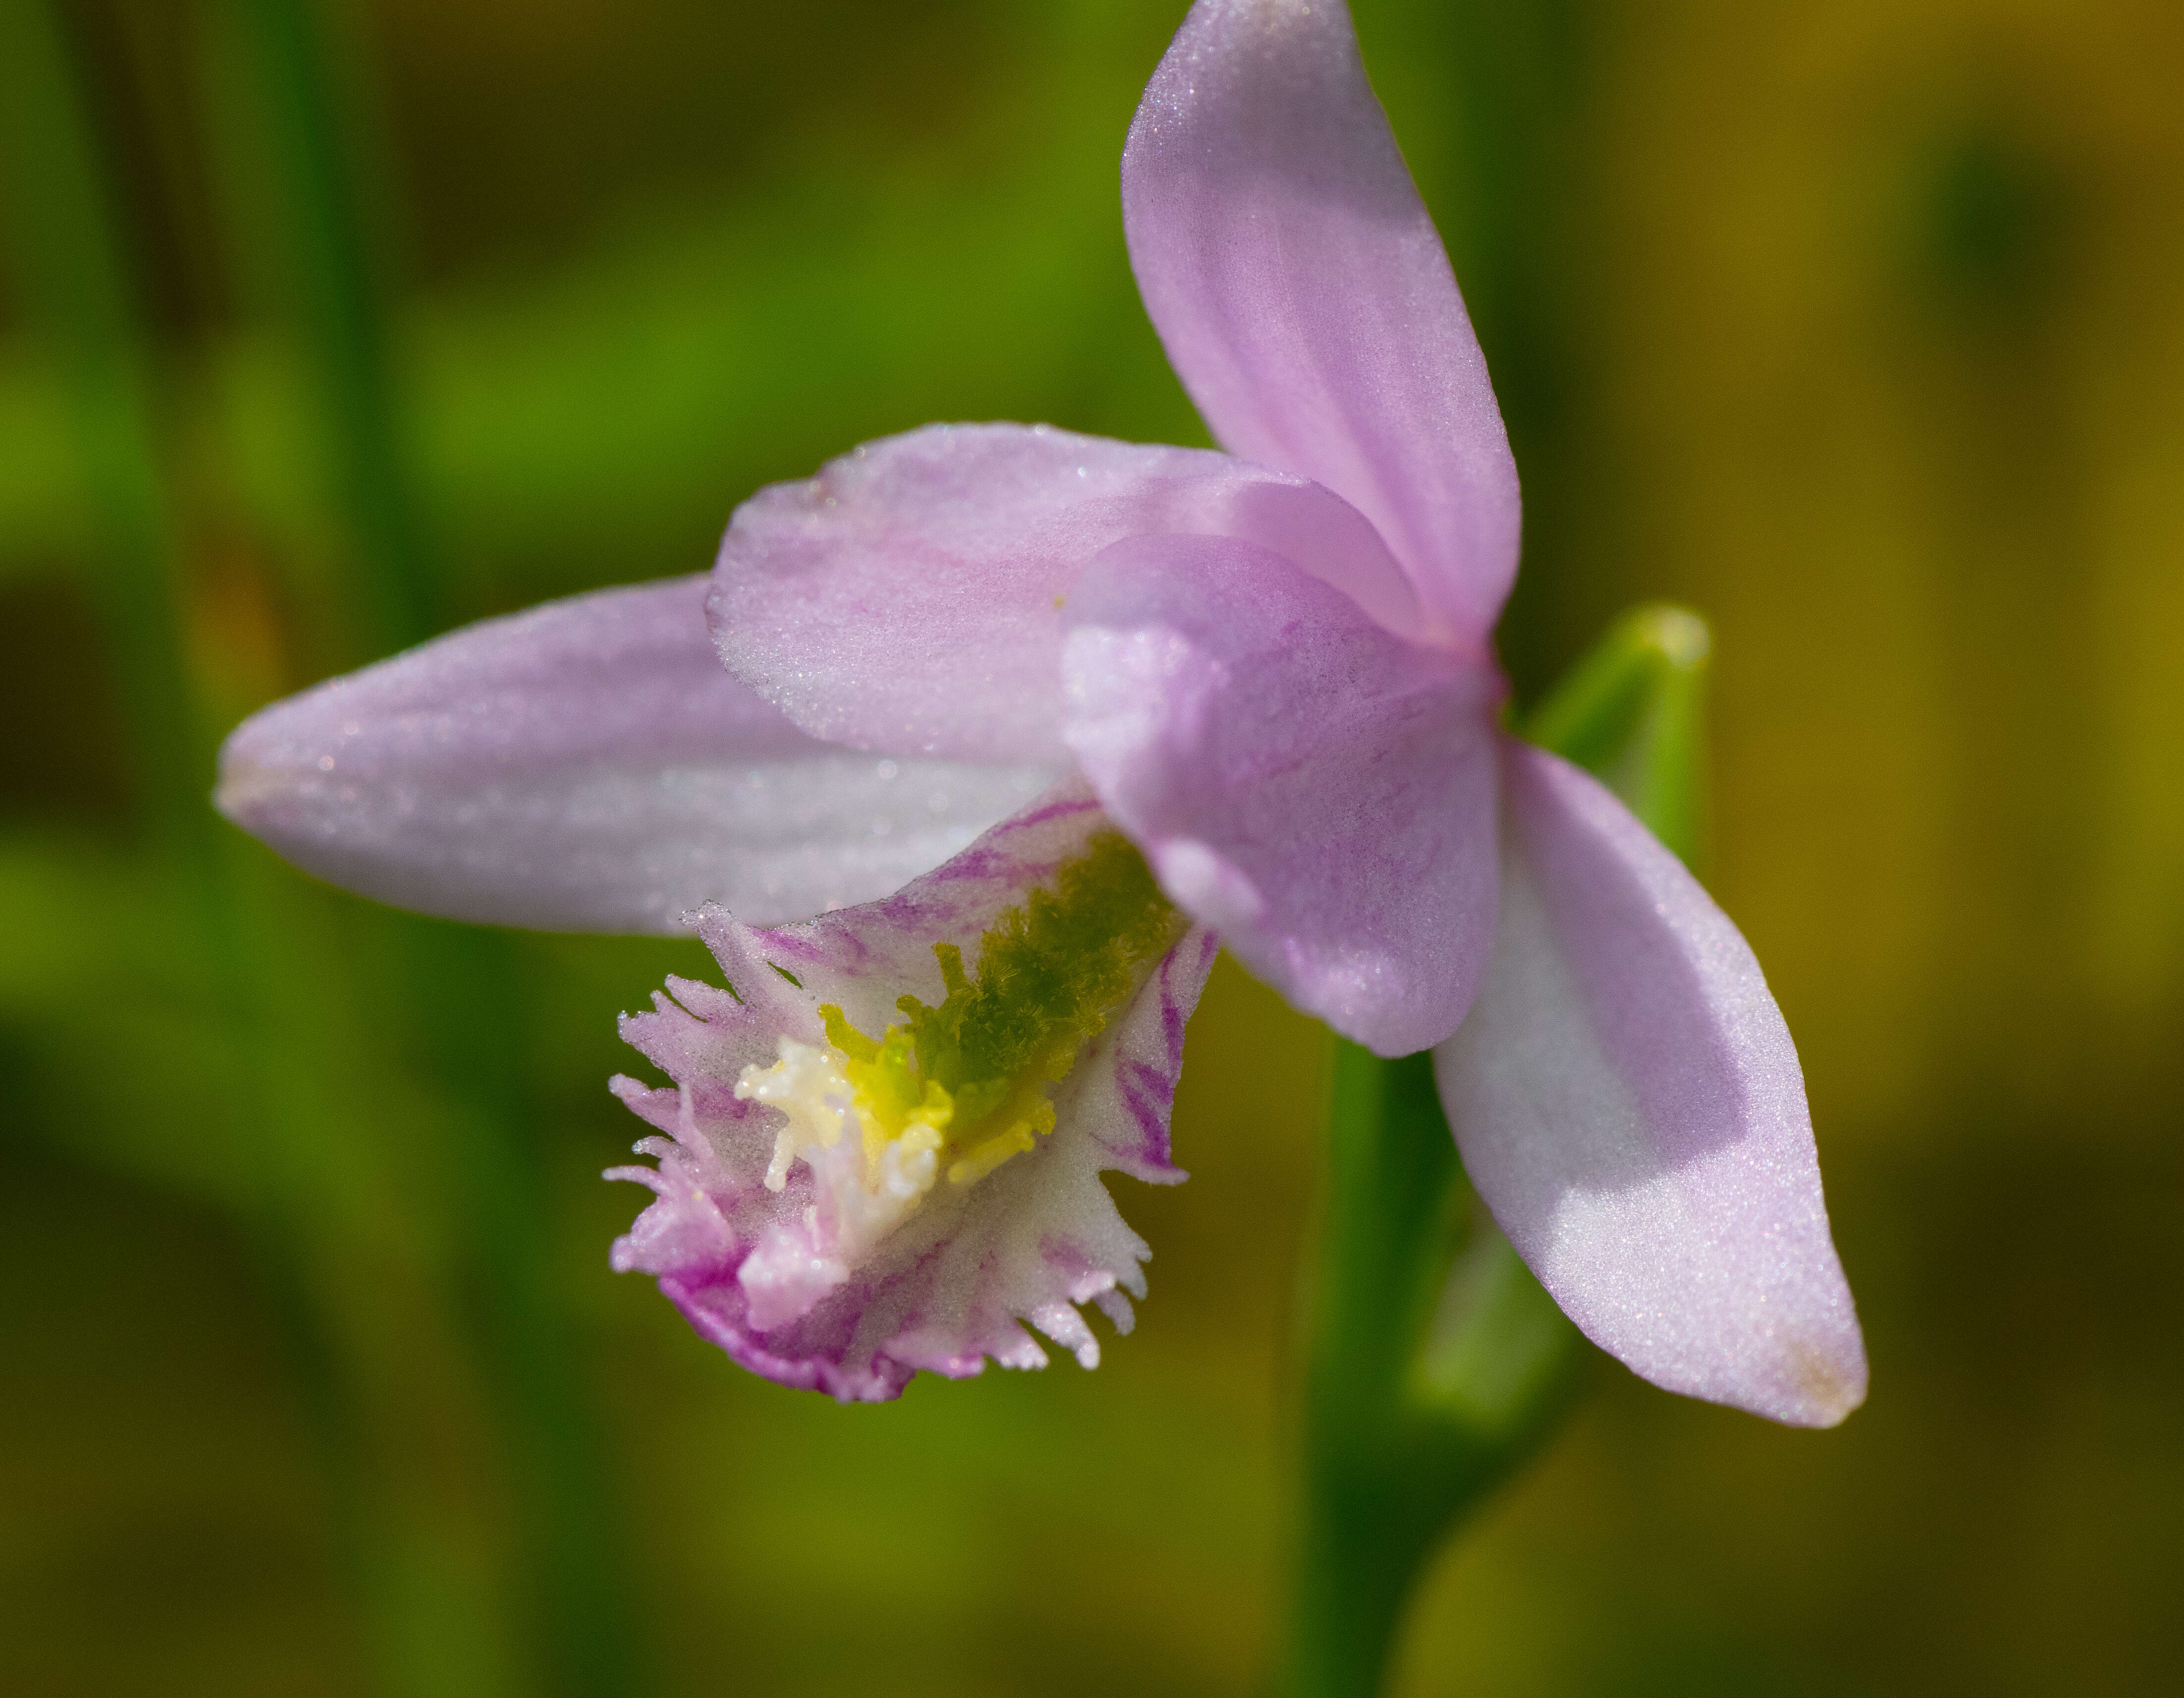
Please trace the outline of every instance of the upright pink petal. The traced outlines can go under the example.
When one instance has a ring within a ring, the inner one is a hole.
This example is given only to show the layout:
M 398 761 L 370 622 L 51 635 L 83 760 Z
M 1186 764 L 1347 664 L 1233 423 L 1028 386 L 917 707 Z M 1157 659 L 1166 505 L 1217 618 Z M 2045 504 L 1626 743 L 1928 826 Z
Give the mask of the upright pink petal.
M 1341 596 L 1256 545 L 1227 538 L 1147 537 L 1117 544 L 1089 568 L 1067 610 L 1067 737 L 1107 810 L 1139 845 L 1174 901 L 1222 934 L 1230 949 L 1297 1006 L 1385 1055 L 1417 1052 L 1446 1038 L 1468 1008 L 1492 937 L 1496 886 L 1494 674 L 1387 633 Z
M 1053 768 L 880 758 L 814 741 L 722 669 L 705 626 L 705 578 L 694 577 L 582 596 L 474 626 L 264 710 L 236 730 L 222 751 L 217 803 L 227 816 L 304 870 L 379 899 L 455 918 L 559 929 L 662 932 L 709 900 L 729 903 L 755 920 L 785 920 L 883 895 L 944 860 L 1053 781 Z
M 1230 533 L 1279 546 L 1304 569 L 1334 584 L 1394 630 L 1416 627 L 1417 598 L 1369 523 L 1327 490 L 1207 451 L 1129 444 L 1037 426 L 934 426 L 859 448 L 808 481 L 765 489 L 737 511 L 722 544 L 709 611 L 723 660 L 807 731 L 833 742 L 883 753 L 1016 762 L 1063 760 L 1056 677 L 1062 604 L 1084 564 L 1117 538 L 1145 532 Z
M 1312 479 L 1341 495 L 1374 522 L 1412 577 L 1429 613 L 1429 639 L 1475 650 L 1490 631 L 1516 571 L 1520 512 L 1517 476 L 1487 370 L 1448 263 L 1366 77 L 1343 0 L 1198 0 L 1148 86 L 1131 130 L 1122 166 L 1126 234 L 1142 294 L 1173 365 L 1217 439 L 1239 456 Z
M 1747 944 L 1696 881 L 1602 786 L 1558 758 L 1513 741 L 1505 745 L 1501 915 L 1492 959 L 1469 1016 L 1435 1057 L 1440 1088 L 1468 1171 L 1503 1231 L 1563 1309 L 1596 1342 L 1654 1383 L 1798 1425 L 1833 1425 L 1864 1400 L 1867 1371 L 1854 1307 L 1830 1239 L 1801 1072 L 1791 1037 Z

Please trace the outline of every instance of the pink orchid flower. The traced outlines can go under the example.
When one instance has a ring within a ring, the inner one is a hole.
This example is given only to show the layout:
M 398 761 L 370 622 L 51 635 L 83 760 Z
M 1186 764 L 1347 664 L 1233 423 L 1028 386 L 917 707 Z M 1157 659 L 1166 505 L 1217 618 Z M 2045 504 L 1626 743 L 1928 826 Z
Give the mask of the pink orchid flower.
M 221 806 L 299 865 L 387 900 L 505 924 L 667 930 L 688 910 L 731 988 L 677 981 L 624 1032 L 676 1084 L 616 1088 L 655 1127 L 655 1201 L 616 1250 L 616 1266 L 649 1270 L 703 1332 L 758 1372 L 849 1399 L 891 1396 L 918 1367 L 955 1375 L 1045 1360 L 1022 1320 L 1092 1362 L 1087 1300 L 1126 1327 L 1146 1249 L 1114 1211 L 1100 1171 L 1173 1181 L 1167 1126 L 1186 1019 L 1219 938 L 1296 1006 L 1384 1056 L 1429 1050 L 1468 1172 L 1511 1243 L 1584 1332 L 1654 1383 L 1797 1424 L 1832 1424 L 1864 1398 L 1864 1347 L 1828 1227 L 1798 1059 L 1751 949 L 1684 866 L 1591 777 L 1503 733 L 1490 633 L 1518 564 L 1518 484 L 1485 367 L 1446 259 L 1367 81 L 1340 0 L 1199 0 L 1146 89 L 1123 158 L 1125 228 L 1140 290 L 1175 368 L 1226 453 L 1136 445 L 1015 425 L 933 426 L 860 448 L 806 482 L 764 490 L 734 515 L 712 578 L 597 594 L 476 627 L 267 710 L 237 732 L 223 757 Z

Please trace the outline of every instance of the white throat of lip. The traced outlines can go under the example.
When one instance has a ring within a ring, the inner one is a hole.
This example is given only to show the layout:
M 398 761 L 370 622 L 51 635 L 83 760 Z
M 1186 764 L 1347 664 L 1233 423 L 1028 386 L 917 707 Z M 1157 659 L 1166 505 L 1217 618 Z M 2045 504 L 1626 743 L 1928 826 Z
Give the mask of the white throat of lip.
M 815 1241 L 841 1262 L 854 1265 L 916 1211 L 939 1177 L 939 1129 L 914 1124 L 897 1137 L 885 1138 L 863 1124 L 840 1052 L 830 1045 L 810 1045 L 783 1036 L 775 1064 L 745 1066 L 734 1088 L 736 1097 L 781 1111 L 784 1117 L 764 1180 L 768 1190 L 782 1192 L 794 1163 L 800 1159 L 811 1172 L 817 1198 L 805 1216 Z

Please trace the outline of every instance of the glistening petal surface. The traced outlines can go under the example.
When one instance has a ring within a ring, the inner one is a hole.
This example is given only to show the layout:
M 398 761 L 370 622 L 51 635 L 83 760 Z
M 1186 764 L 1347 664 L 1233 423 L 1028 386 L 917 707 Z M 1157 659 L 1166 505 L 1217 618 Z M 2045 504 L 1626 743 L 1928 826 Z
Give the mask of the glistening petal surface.
M 1233 538 L 1134 538 L 1106 552 L 1084 576 L 1066 613 L 1072 626 L 1064 653 L 1069 742 L 1108 810 L 1145 852 L 1170 896 L 1295 1005 L 1383 1055 L 1415 1053 L 1446 1038 L 1467 1009 L 1492 936 L 1496 882 L 1494 674 L 1389 634 L 1337 593 L 1267 551 Z
M 1512 741 L 1505 745 L 1500 919 L 1493 955 L 1469 1016 L 1435 1056 L 1436 1075 L 1468 1172 L 1505 1233 L 1566 1312 L 1593 1339 L 1655 1384 L 1799 1425 L 1833 1425 L 1864 1400 L 1867 1368 L 1852 1299 L 1830 1239 L 1801 1070 L 1787 1030 L 1748 945 L 1696 881 L 1603 787 L 1559 758 Z
M 998 424 L 932 426 L 861 447 L 806 481 L 765 489 L 737 511 L 722 544 L 709 610 L 722 660 L 806 730 L 831 741 L 883 753 L 1017 762 L 1064 760 L 1056 667 L 1061 638 L 1061 608 L 1084 563 L 1118 538 L 1144 532 L 1218 533 L 1276 543 L 1301 566 L 1333 583 L 1395 630 L 1416 628 L 1418 604 L 1401 571 L 1363 516 L 1323 488 L 1209 451 L 1131 444 L 1039 426 Z
M 939 864 L 1053 782 L 1052 768 L 881 758 L 815 741 L 722 670 L 705 624 L 705 577 L 698 576 L 577 597 L 469 627 L 262 710 L 232 733 L 222 752 L 217 803 L 229 816 L 303 869 L 380 900 L 460 919 L 554 929 L 666 932 L 708 900 L 728 903 L 756 921 L 784 920 L 878 897 Z
M 1142 295 L 1173 365 L 1217 440 L 1239 456 L 1314 480 L 1344 497 L 1377 526 L 1426 602 L 1433 639 L 1480 649 L 1514 578 L 1521 515 L 1516 471 L 1483 358 L 1445 253 L 1366 77 L 1342 0 L 1199 0 L 1149 84 L 1130 131 L 1122 168 L 1126 235 Z

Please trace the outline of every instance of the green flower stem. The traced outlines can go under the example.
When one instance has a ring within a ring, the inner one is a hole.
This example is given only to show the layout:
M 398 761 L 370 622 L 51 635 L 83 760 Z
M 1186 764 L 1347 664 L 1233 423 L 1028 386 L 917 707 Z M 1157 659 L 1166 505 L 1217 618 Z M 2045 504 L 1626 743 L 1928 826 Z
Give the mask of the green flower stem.
M 1548 1437 L 1570 1400 L 1581 1357 L 1578 1334 L 1478 1206 L 1464 1179 L 1425 1054 L 1386 1061 L 1346 1041 L 1335 1045 L 1318 1245 L 1304 1317 L 1299 1567 L 1282 1691 L 1287 1698 L 1370 1698 L 1382 1691 L 1398 1628 L 1418 1575 L 1440 1540 Z M 1703 621 L 1680 610 L 1654 606 L 1628 615 L 1519 731 L 1593 771 L 1687 862 L 1696 851 L 1701 818 L 1700 709 L 1708 637 Z
M 1540 1435 L 1563 1376 L 1568 1325 L 1540 1293 L 1534 1304 L 1504 1270 L 1487 1300 L 1489 1309 L 1547 1307 L 1529 1319 L 1545 1338 L 1527 1346 L 1545 1364 L 1524 1382 L 1517 1406 L 1476 1420 L 1463 1401 L 1465 1371 L 1487 1377 L 1511 1367 L 1492 1352 L 1479 1352 L 1475 1367 L 1451 1352 L 1456 1387 L 1420 1372 L 1420 1342 L 1431 1336 L 1450 1272 L 1462 1174 L 1424 1054 L 1387 1062 L 1345 1042 L 1334 1055 L 1321 1248 L 1312 1296 L 1305 1388 L 1303 1540 L 1287 1690 L 1295 1698 L 1368 1698 L 1377 1692 L 1412 1581 L 1446 1527 L 1508 1470 Z
M 533 1131 L 542 1116 L 526 1084 L 514 940 L 479 929 L 421 923 L 401 927 L 409 996 L 430 1070 L 455 1107 L 451 1202 L 460 1243 L 458 1276 L 501 1439 L 521 1556 L 521 1634 L 538 1689 L 571 1695 L 628 1694 L 645 1686 L 629 1616 L 630 1567 L 582 1371 L 584 1357 L 555 1289 L 550 1205 Z M 314 0 L 236 0 L 240 52 L 270 166 L 271 256 L 284 273 L 322 408 L 337 493 L 356 561 L 350 608 L 382 652 L 421 641 L 445 622 L 443 583 L 407 462 L 355 126 L 345 112 L 323 19 Z

